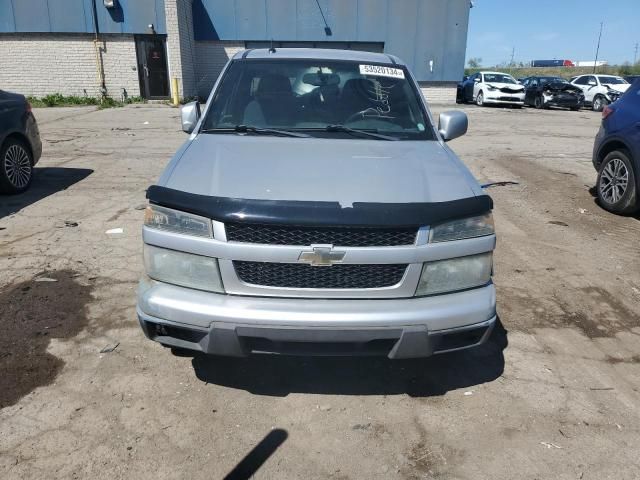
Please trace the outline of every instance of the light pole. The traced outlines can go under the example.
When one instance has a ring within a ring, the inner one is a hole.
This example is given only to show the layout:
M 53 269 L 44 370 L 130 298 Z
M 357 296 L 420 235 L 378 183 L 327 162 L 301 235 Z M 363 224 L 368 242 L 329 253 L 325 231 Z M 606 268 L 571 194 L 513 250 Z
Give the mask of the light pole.
M 602 34 L 603 26 L 603 22 L 601 22 L 600 26 L 600 30 L 598 39 L 596 52 L 594 64 L 593 72 L 595 75 L 597 66 L 599 51 L 601 38 Z

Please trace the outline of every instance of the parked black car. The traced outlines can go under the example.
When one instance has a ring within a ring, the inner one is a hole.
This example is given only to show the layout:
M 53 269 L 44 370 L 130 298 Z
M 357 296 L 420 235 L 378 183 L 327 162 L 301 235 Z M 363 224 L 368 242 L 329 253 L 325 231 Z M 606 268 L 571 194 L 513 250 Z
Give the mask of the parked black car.
M 463 75 L 462 81 L 457 83 L 456 99 L 456 103 L 460 104 L 464 103 L 464 83 L 468 80 L 469 76 L 465 75 L 464 77 Z
M 29 103 L 23 95 L 0 91 L 0 193 L 8 193 L 12 194 L 24 192 L 32 183 L 34 167 L 43 152 L 37 124 Z
M 598 172 L 597 183 L 597 193 L 599 201 L 602 207 L 614 213 L 629 214 L 636 212 L 640 209 L 638 198 L 640 183 L 640 81 L 636 81 L 621 97 L 618 101 L 605 107 L 602 113 L 603 118 L 600 129 L 596 137 L 593 152 L 593 164 Z
M 564 79 L 559 77 L 539 76 L 532 76 L 523 80 L 522 83 L 525 87 L 525 105 L 533 106 L 539 109 L 543 108 L 558 107 L 568 108 L 575 111 L 579 110 L 583 105 L 584 99 L 584 95 L 581 89 L 571 84 Z

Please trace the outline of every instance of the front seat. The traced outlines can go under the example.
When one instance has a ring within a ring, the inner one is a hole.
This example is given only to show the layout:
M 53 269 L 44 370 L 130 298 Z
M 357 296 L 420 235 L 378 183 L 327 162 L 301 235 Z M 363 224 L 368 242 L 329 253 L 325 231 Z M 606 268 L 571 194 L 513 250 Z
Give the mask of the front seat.
M 283 75 L 271 74 L 260 79 L 253 102 L 249 103 L 245 109 L 244 116 L 244 124 L 255 126 L 290 126 L 294 124 L 293 117 L 295 106 L 294 96 L 289 78 Z
M 368 108 L 374 108 L 377 106 L 375 85 L 371 80 L 362 78 L 355 78 L 345 82 L 340 99 L 343 121 L 345 121 L 351 116 Z

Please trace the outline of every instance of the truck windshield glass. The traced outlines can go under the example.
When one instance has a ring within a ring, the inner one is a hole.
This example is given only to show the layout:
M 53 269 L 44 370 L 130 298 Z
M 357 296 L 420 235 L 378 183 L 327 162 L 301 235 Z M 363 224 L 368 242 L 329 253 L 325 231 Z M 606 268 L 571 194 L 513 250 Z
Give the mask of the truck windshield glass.
M 565 79 L 558 77 L 540 77 L 540 82 L 542 85 L 550 83 L 562 83 L 560 84 L 568 83 Z
M 382 134 L 400 140 L 435 139 L 435 135 L 421 104 L 418 92 L 405 69 L 394 65 L 365 65 L 350 61 L 300 60 L 281 59 L 277 60 L 250 60 L 234 61 L 224 75 L 202 127 L 202 132 L 212 133 L 237 132 L 237 126 L 303 132 L 314 136 L 357 139 L 368 137 L 353 135 L 353 130 Z
M 604 84 L 626 84 L 629 82 L 626 82 L 623 78 L 610 76 L 600 76 L 599 78 L 601 83 Z
M 517 84 L 516 80 L 512 77 L 508 75 L 502 74 L 484 74 L 484 82 L 489 82 L 511 84 Z

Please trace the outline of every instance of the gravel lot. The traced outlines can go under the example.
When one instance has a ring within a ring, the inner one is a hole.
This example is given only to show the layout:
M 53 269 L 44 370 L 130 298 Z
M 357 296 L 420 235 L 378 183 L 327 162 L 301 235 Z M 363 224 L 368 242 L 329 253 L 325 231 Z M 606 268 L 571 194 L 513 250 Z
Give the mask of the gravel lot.
M 470 117 L 470 133 L 451 144 L 482 182 L 512 181 L 518 184 L 492 187 L 497 231 L 496 278 L 500 324 L 488 346 L 471 351 L 417 361 L 389 361 L 382 359 L 255 357 L 247 359 L 181 357 L 144 338 L 135 318 L 135 287 L 141 268 L 140 227 L 145 191 L 186 136 L 179 130 L 178 110 L 147 105 L 97 111 L 93 107 L 37 110 L 45 150 L 33 188 L 24 196 L 0 197 L 0 453 L 0 479 L 62 478 L 105 479 L 223 478 L 261 441 L 258 451 L 242 465 L 258 469 L 255 478 L 416 479 L 640 479 L 640 220 L 610 215 L 598 207 L 590 191 L 595 182 L 590 153 L 600 116 L 592 112 L 546 111 L 464 107 Z M 104 233 L 122 227 L 123 234 Z

